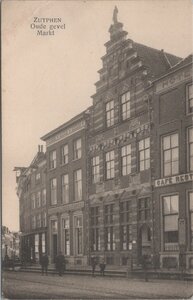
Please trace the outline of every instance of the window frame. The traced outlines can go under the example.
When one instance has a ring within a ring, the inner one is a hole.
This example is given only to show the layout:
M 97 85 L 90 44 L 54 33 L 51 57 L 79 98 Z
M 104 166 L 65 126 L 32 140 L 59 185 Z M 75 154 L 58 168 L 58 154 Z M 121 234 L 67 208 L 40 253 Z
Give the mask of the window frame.
M 77 202 L 82 200 L 83 196 L 83 183 L 82 178 L 83 180 L 82 175 L 82 169 L 76 169 L 78 170 L 74 170 L 73 178 L 74 180 L 74 202 Z M 78 171 L 80 171 L 81 177 L 81 179 L 78 179 Z M 80 182 L 80 188 L 81 186 L 80 192 L 81 190 L 80 197 L 76 195 L 79 195 L 79 184 Z
M 107 152 L 105 152 L 105 178 L 106 180 L 110 180 L 114 178 L 115 178 L 115 150 L 111 150 Z M 111 154 L 113 154 L 113 159 L 111 159 Z M 107 157 L 109 154 L 109 158 L 107 161 Z M 109 177 L 108 175 L 108 170 L 110 173 Z M 108 167 L 109 166 L 111 167 Z
M 126 144 L 128 145 L 125 145 L 120 148 L 121 164 L 121 176 L 126 176 L 131 174 L 132 172 L 132 167 L 131 169 L 132 165 L 131 161 L 132 157 L 131 155 L 132 153 L 132 149 L 131 144 Z M 126 169 L 126 174 L 123 174 L 123 167 L 127 168 Z M 124 157 L 126 159 L 126 163 L 127 164 L 123 165 L 123 161 Z M 123 155 L 122 152 L 123 148 L 125 148 L 125 153 L 127 154 Z M 129 147 L 130 145 L 130 150 L 128 154 L 127 152 L 127 147 Z M 128 171 L 128 166 L 130 169 L 129 173 Z M 128 160 L 129 158 L 130 162 L 128 164 Z
M 125 121 L 131 118 L 131 93 L 129 89 L 128 91 L 122 94 L 121 94 L 120 99 L 120 103 L 121 109 L 120 107 L 121 113 L 121 120 L 124 121 Z M 125 99 L 126 97 L 126 96 L 129 92 L 129 99 L 126 99 L 123 100 L 123 96 L 125 96 Z M 126 106 L 126 110 L 124 112 L 123 110 L 123 106 Z M 126 114 L 126 117 L 123 117 L 124 113 Z M 129 110 L 127 106 L 129 105 Z M 129 116 L 128 114 L 129 111 Z
M 50 204 L 51 206 L 56 205 L 57 205 L 57 178 L 55 177 L 53 178 L 51 178 L 50 181 Z M 52 196 L 52 192 L 54 193 L 55 201 L 53 201 Z M 55 183 L 55 187 L 52 183 L 55 181 L 56 185 Z M 54 192 L 55 190 L 55 194 Z
M 161 136 L 161 172 L 163 177 L 168 177 L 178 175 L 180 172 L 180 150 L 179 137 L 180 139 L 179 132 L 177 131 L 169 133 Z M 176 173 L 172 173 L 172 163 L 176 161 L 175 159 L 173 162 L 172 157 L 172 155 L 170 155 L 171 158 L 169 162 L 170 164 L 170 168 L 171 174 L 167 175 L 165 175 L 165 171 L 164 166 L 165 166 L 164 162 L 164 155 L 166 151 L 170 150 L 170 153 L 172 153 L 172 149 L 176 149 L 177 147 L 178 153 L 178 172 Z M 178 146 L 176 147 L 171 148 L 171 137 L 177 134 L 178 138 Z M 164 150 L 164 138 L 166 138 L 169 137 L 170 139 L 170 148 Z
M 65 165 L 69 163 L 69 147 L 67 143 L 63 145 L 62 144 L 60 151 L 61 149 L 61 165 Z M 66 148 L 67 149 L 67 153 L 65 153 L 64 149 Z
M 192 112 L 190 109 L 190 105 L 189 103 L 191 99 L 193 102 L 193 98 L 189 98 L 189 88 L 191 85 L 193 89 L 193 83 L 191 82 L 187 84 L 186 87 L 186 114 L 188 115 L 192 115 L 193 113 L 193 106 L 192 108 Z
M 114 100 L 109 100 L 111 101 L 107 101 L 105 104 L 105 114 L 106 128 L 109 128 L 115 125 L 115 105 Z M 107 106 L 109 105 L 110 107 L 108 108 Z M 111 106 L 112 103 L 112 108 Z
M 145 137 L 147 138 L 144 138 L 138 141 L 138 157 L 139 161 L 138 162 L 138 166 L 139 172 L 142 172 L 150 169 L 151 167 L 151 161 L 150 152 L 151 146 L 150 141 L 150 137 Z M 149 147 L 146 147 L 145 145 L 145 141 L 148 140 L 149 140 Z M 140 143 L 143 142 L 143 147 L 140 151 Z M 149 158 L 148 155 L 146 159 L 146 151 L 149 150 Z M 144 169 L 141 169 L 141 162 L 143 162 L 143 165 Z M 142 160 L 141 157 L 143 151 L 144 155 L 144 157 Z M 149 163 L 149 168 L 147 164 Z
M 57 156 L 56 149 L 55 149 L 49 152 L 49 169 L 52 170 L 56 168 L 57 163 L 56 162 Z M 55 156 L 54 154 L 55 152 Z
M 193 152 L 191 156 L 190 146 L 191 144 L 193 149 L 193 140 L 191 143 L 189 138 L 190 136 L 190 134 L 189 133 L 191 129 L 193 132 L 193 126 L 189 126 L 191 127 L 187 127 L 187 134 L 186 132 L 187 140 L 187 144 L 186 142 L 187 146 L 187 169 L 190 173 L 191 172 L 193 171 L 193 166 L 191 170 L 191 158 L 193 162 Z
M 64 205 L 65 204 L 69 203 L 69 174 L 65 173 L 67 174 L 62 174 L 61 177 L 61 199 L 62 197 L 61 201 Z M 64 182 L 66 181 L 62 179 L 67 178 L 67 182 Z M 65 190 L 65 194 L 64 192 Z
M 76 160 L 81 159 L 82 155 L 82 138 L 80 137 L 76 139 L 73 141 L 73 160 Z M 79 147 L 77 146 L 78 142 L 79 141 L 80 141 L 80 145 Z
M 92 180 L 91 178 L 92 184 L 96 184 L 96 183 L 100 182 L 100 156 L 98 155 L 91 157 L 91 172 Z M 98 159 L 98 163 L 97 165 L 97 161 Z

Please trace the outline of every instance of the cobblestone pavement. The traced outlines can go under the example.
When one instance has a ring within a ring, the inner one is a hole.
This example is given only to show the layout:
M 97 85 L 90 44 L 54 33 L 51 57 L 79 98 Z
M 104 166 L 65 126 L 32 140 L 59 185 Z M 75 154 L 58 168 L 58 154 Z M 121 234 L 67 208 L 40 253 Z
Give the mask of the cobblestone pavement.
M 192 282 L 160 280 L 152 280 L 148 282 L 141 280 L 131 280 L 124 278 L 113 278 L 69 275 L 65 275 L 62 277 L 55 275 L 41 276 L 41 274 L 36 274 L 20 272 L 4 272 L 2 284 L 3 298 L 6 299 L 118 299 L 183 299 L 188 298 L 190 299 L 193 294 L 193 286 Z

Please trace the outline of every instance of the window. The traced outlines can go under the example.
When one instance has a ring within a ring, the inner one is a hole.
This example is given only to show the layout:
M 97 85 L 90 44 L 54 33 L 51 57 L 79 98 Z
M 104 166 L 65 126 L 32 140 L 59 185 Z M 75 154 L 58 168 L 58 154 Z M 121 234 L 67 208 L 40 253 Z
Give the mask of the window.
M 114 151 L 109 151 L 111 152 L 107 152 L 106 155 L 106 179 L 109 179 L 114 178 Z
M 68 163 L 68 145 L 67 144 L 63 146 L 62 145 L 61 152 L 61 164 L 63 165 Z
M 96 156 L 91 159 L 92 177 L 92 183 L 96 183 L 100 181 L 100 177 L 99 164 L 99 156 Z
M 32 229 L 35 229 L 36 227 L 36 217 L 34 216 L 32 216 Z
M 163 215 L 164 235 L 164 240 L 165 250 L 167 251 L 172 250 L 170 251 L 178 250 L 178 213 L 179 209 L 178 208 L 179 196 L 177 195 L 169 195 L 163 197 Z
M 36 195 L 37 207 L 37 208 L 41 207 L 41 193 L 39 190 Z
M 121 96 L 121 110 L 122 120 L 126 120 L 126 119 L 130 118 L 131 114 L 130 107 L 131 102 L 130 101 L 130 93 L 129 91 L 125 93 Z
M 189 128 L 188 129 L 188 153 L 187 158 L 188 156 L 188 169 L 189 171 L 193 171 L 193 127 Z
M 74 195 L 75 201 L 79 201 L 82 200 L 82 171 L 80 168 L 78 171 L 77 169 L 74 173 Z
M 58 231 L 58 225 L 57 220 L 51 220 L 51 230 L 52 234 L 56 234 Z
M 105 250 L 115 250 L 115 236 L 114 232 L 113 223 L 114 205 L 112 204 L 105 206 L 104 216 L 105 230 Z
M 51 205 L 53 205 L 57 204 L 57 182 L 56 178 L 52 178 L 54 179 L 51 179 L 50 183 L 51 197 Z
M 66 175 L 62 175 L 62 203 L 68 203 L 69 201 L 69 178 L 68 174 L 64 174 Z
M 125 175 L 127 175 L 131 173 L 131 145 L 126 145 L 121 148 L 121 159 L 122 173 L 123 177 Z
M 109 127 L 113 125 L 114 125 L 114 101 L 108 101 L 110 102 L 106 103 L 106 126 Z
M 189 195 L 189 205 L 190 221 L 190 238 L 191 246 L 191 250 L 193 250 L 193 192 L 189 192 L 188 197 Z
M 191 84 L 187 86 L 186 94 L 187 104 L 187 113 L 192 113 L 193 111 L 193 84 Z
M 175 134 L 169 135 L 162 138 L 163 160 L 163 175 L 165 176 L 169 176 L 174 175 L 179 173 L 179 148 L 178 135 L 176 132 Z
M 46 204 L 46 189 L 43 189 L 42 192 L 42 206 L 45 206 Z
M 83 249 L 82 248 L 83 230 L 82 223 L 82 216 L 75 216 L 74 219 L 75 227 L 74 225 L 75 231 L 75 251 L 77 255 L 83 254 L 82 253 Z
M 150 138 L 145 138 L 147 139 L 144 139 L 140 141 L 139 142 L 139 167 L 140 171 L 142 171 L 150 168 Z
M 45 227 L 47 226 L 47 219 L 46 212 L 43 212 L 42 222 L 42 226 Z
M 121 249 L 124 250 L 129 250 L 129 244 L 132 243 L 132 225 L 131 227 L 132 220 L 131 201 L 125 201 L 120 203 L 120 237 Z
M 40 173 L 37 173 L 35 176 L 36 184 L 39 184 L 40 182 L 41 177 Z
M 49 168 L 52 169 L 56 168 L 56 150 L 52 151 L 49 153 Z
M 150 209 L 149 205 L 150 203 L 150 199 L 148 198 L 142 198 L 144 199 L 139 199 L 138 202 L 138 218 L 140 221 L 144 221 L 149 219 L 150 215 Z
M 45 253 L 46 251 L 46 244 L 45 233 L 42 233 L 42 253 Z
M 36 206 L 35 201 L 36 203 L 35 194 L 32 194 L 31 197 L 31 205 L 32 209 L 35 209 Z
M 38 214 L 37 217 L 37 228 L 40 228 L 41 226 L 41 214 Z
M 70 255 L 70 237 L 69 222 L 69 218 L 65 218 L 64 220 L 63 218 L 63 234 L 64 250 L 64 254 L 66 255 Z
M 99 251 L 100 249 L 100 243 L 99 226 L 99 207 L 92 207 L 90 210 L 90 215 L 91 221 L 90 219 L 91 225 L 91 251 Z
M 82 150 L 81 149 L 81 139 L 78 139 L 74 141 L 74 159 L 80 159 L 81 157 Z

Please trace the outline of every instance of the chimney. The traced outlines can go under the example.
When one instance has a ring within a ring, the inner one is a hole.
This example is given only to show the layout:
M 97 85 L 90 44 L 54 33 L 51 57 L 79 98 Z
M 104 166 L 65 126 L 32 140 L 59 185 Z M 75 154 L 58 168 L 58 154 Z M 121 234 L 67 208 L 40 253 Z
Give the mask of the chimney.
M 41 152 L 40 145 L 38 145 L 38 152 Z
M 41 145 L 41 152 L 43 152 L 43 145 Z

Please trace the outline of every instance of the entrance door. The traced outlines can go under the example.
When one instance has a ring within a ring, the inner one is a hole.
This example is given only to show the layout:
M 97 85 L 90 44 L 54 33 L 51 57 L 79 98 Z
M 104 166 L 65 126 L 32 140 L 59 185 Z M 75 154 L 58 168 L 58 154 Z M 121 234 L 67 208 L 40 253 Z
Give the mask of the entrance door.
M 57 234 L 54 234 L 53 237 L 53 259 L 55 263 L 55 259 L 57 255 Z

